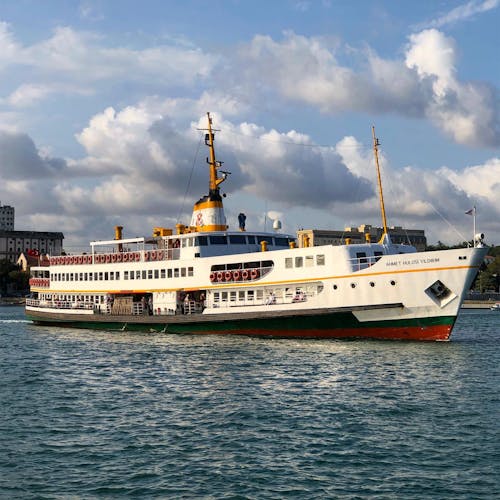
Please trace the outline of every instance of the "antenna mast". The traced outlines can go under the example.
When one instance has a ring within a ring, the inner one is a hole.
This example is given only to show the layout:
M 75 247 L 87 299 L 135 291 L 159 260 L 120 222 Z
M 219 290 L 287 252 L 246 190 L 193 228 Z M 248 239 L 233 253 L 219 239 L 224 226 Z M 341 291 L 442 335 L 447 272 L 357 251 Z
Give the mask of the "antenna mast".
M 384 234 L 383 232 L 382 241 L 387 234 L 388 234 L 387 229 L 387 225 L 385 208 L 383 194 L 379 162 L 378 153 L 378 147 L 380 143 L 378 139 L 375 135 L 375 128 L 373 125 L 372 127 L 373 145 L 377 174 L 380 204 L 383 227 Z
M 208 129 L 207 130 L 208 132 L 205 136 L 205 143 L 209 148 L 210 159 L 206 158 L 210 168 L 210 176 L 209 187 L 210 193 L 217 194 L 219 189 L 218 185 L 225 180 L 227 173 L 223 173 L 223 177 L 219 178 L 218 176 L 217 169 L 221 167 L 223 162 L 217 161 L 215 156 L 214 141 L 214 133 L 215 129 L 212 129 L 212 119 L 209 112 L 207 112 Z

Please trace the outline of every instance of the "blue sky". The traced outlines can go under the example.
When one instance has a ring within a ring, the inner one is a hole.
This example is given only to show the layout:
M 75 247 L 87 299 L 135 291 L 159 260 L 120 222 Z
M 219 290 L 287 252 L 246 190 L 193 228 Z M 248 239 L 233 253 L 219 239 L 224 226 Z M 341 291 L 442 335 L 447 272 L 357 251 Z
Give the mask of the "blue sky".
M 189 222 L 191 205 L 207 190 L 205 152 L 197 148 L 206 110 L 212 112 L 217 129 L 217 153 L 232 174 L 224 184 L 226 213 L 231 228 L 237 228 L 236 214 L 245 211 L 249 229 L 263 229 L 264 213 L 282 220 L 285 231 L 293 233 L 300 227 L 335 229 L 366 223 L 380 225 L 373 173 L 370 126 L 375 124 L 380 143 L 389 224 L 425 229 L 431 241 L 455 242 L 471 235 L 471 219 L 463 213 L 476 204 L 479 224 L 491 243 L 500 243 L 500 201 L 499 48 L 500 0 L 415 2 L 307 0 L 273 1 L 34 1 L 22 0 L 0 4 L 0 202 L 16 206 L 16 229 L 63 230 L 68 250 L 94 239 L 111 239 L 115 223 L 125 225 L 125 236 L 148 234 L 152 226 Z

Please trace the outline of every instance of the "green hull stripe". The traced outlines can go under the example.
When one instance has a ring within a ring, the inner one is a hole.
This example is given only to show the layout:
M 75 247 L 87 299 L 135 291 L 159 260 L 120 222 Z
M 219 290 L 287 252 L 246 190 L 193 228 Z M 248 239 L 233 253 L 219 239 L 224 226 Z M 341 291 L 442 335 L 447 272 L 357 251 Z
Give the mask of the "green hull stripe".
M 147 316 L 142 323 L 128 323 L 112 321 L 105 322 L 82 321 L 45 319 L 27 314 L 28 318 L 38 323 L 69 326 L 79 328 L 152 332 L 185 333 L 229 333 L 233 331 L 253 333 L 251 331 L 264 332 L 271 336 L 274 331 L 281 332 L 285 331 L 296 332 L 301 331 L 305 333 L 309 330 L 336 330 L 349 329 L 400 328 L 417 327 L 426 328 L 443 325 L 453 326 L 456 318 L 452 316 L 360 322 L 352 313 L 333 313 L 335 314 L 288 317 L 263 318 L 217 321 L 204 321 L 189 323 L 168 323 L 168 317 L 165 317 L 165 323 L 147 323 Z

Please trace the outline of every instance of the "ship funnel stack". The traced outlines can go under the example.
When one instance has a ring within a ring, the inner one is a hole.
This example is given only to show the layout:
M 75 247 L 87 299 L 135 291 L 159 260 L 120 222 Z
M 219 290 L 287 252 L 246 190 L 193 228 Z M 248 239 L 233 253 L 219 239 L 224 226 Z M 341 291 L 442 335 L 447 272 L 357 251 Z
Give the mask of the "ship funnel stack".
M 121 240 L 122 238 L 122 236 L 123 226 L 115 226 L 115 240 Z M 123 251 L 123 247 L 121 243 L 119 243 L 117 249 L 118 247 L 118 252 L 122 252 Z
M 219 185 L 225 181 L 230 172 L 219 170 L 222 166 L 223 162 L 216 160 L 214 145 L 214 133 L 216 130 L 212 128 L 212 119 L 209 112 L 207 114 L 208 125 L 205 135 L 205 144 L 209 149 L 209 157 L 206 159 L 209 166 L 209 193 L 195 203 L 193 210 L 190 228 L 198 232 L 219 231 L 224 231 L 228 229 L 226 222 Z

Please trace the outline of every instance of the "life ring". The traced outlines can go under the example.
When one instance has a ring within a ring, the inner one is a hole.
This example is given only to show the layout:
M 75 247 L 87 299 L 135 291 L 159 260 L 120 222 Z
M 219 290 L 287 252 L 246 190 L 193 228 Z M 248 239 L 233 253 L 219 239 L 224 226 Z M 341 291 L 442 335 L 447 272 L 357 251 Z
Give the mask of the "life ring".
M 245 269 L 245 270 L 242 271 L 241 275 L 243 280 L 248 280 L 249 278 L 249 271 Z
M 111 256 L 110 254 L 106 254 L 105 259 L 106 263 L 109 263 L 111 260 Z
M 117 260 L 117 256 L 116 254 L 112 254 L 111 256 L 111 260 L 114 264 Z
M 150 253 L 148 251 L 144 251 L 144 261 L 149 261 L 150 259 Z
M 153 250 L 153 251 L 150 252 L 151 261 L 152 260 L 156 260 L 157 256 L 157 252 Z
M 139 252 L 135 252 L 135 261 L 138 262 L 140 261 L 140 254 Z
M 212 272 L 210 274 L 210 281 L 213 282 L 215 281 L 217 276 L 216 277 L 216 273 Z
M 220 271 L 218 272 L 217 273 L 217 281 L 222 282 L 224 278 L 224 274 Z
M 233 280 L 235 281 L 239 281 L 241 278 L 241 272 L 238 270 L 237 270 L 233 272 Z
M 232 272 L 230 271 L 226 271 L 224 274 L 225 281 L 232 281 Z
M 259 271 L 256 269 L 252 269 L 250 272 L 250 276 L 252 280 L 257 279 L 259 276 Z
M 86 263 L 88 264 L 92 264 L 92 255 L 87 255 L 86 258 Z
M 82 264 L 83 262 L 83 256 L 78 256 L 77 260 L 78 262 L 78 264 Z
M 69 259 L 69 262 L 72 266 L 75 262 L 75 257 L 71 256 Z
M 163 260 L 164 256 L 164 255 L 163 251 L 159 251 L 158 250 L 157 255 L 158 260 Z
M 118 262 L 122 262 L 122 254 L 120 253 L 119 252 L 116 256 L 117 263 Z
M 129 258 L 129 254 L 128 253 L 124 253 L 123 256 L 122 260 L 124 261 L 122 262 L 128 262 Z

